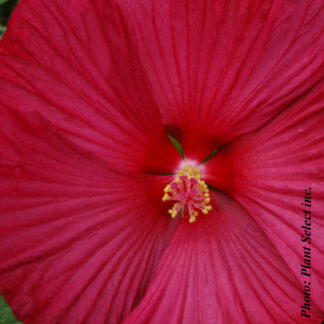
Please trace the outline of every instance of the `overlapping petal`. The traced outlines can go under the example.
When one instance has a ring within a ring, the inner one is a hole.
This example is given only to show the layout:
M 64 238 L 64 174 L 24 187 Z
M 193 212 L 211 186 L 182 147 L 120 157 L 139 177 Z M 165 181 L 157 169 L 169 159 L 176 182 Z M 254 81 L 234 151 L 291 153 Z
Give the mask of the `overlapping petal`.
M 152 91 L 163 118 L 164 123 L 168 125 L 171 132 L 180 139 L 188 155 L 201 161 L 217 147 L 233 138 L 258 128 L 263 125 L 295 99 L 315 84 L 323 74 L 324 28 L 324 5 L 322 0 L 307 1 L 255 0 L 240 1 L 234 0 L 213 1 L 177 0 L 164 1 L 152 0 L 130 0 L 125 2 L 125 11 L 129 8 L 129 16 L 134 28 L 143 64 L 152 86 Z
M 74 0 L 62 5 L 61 1 L 28 0 L 22 2 L 14 13 L 5 36 L 1 42 L 0 69 L 0 105 L 23 111 L 38 111 L 55 125 L 67 133 L 72 141 L 106 158 L 107 162 L 114 165 L 116 169 L 129 170 L 144 170 L 149 166 L 158 172 L 173 170 L 177 164 L 178 156 L 167 137 L 154 99 L 150 91 L 150 85 L 145 74 L 133 40 L 129 35 L 129 29 L 117 4 L 113 1 Z
M 27 323 L 93 323 L 120 322 L 135 308 L 152 282 L 143 300 L 126 321 L 130 323 L 164 323 L 166 313 L 170 315 L 170 321 L 191 323 L 266 322 L 299 323 L 303 283 L 300 266 L 303 261 L 302 235 L 304 189 L 312 187 L 312 323 L 323 317 L 324 265 L 323 184 L 323 85 L 316 85 L 323 76 L 324 24 L 324 6 L 322 1 L 209 1 L 177 0 L 163 1 L 71 0 L 62 8 L 60 1 L 24 0 L 12 20 L 0 49 L 0 103 L 1 107 L 0 134 L 0 288 L 18 316 Z M 187 155 L 202 161 L 213 149 L 222 144 L 219 152 L 206 166 L 205 176 L 208 183 L 232 195 L 242 206 L 223 194 L 213 194 L 214 211 L 198 220 L 193 226 L 183 222 L 163 255 L 156 277 L 152 283 L 157 264 L 178 223 L 170 221 L 160 200 L 162 190 L 170 178 L 150 175 L 174 170 L 180 158 L 167 138 L 165 130 L 176 136 L 182 144 Z M 241 139 L 227 142 L 250 132 Z
M 105 160 L 97 157 L 76 145 L 36 113 L 27 113 L 23 118 L 21 113 L 2 109 L 0 138 L 0 288 L 18 318 L 26 323 L 94 323 L 119 322 L 133 309 L 143 296 L 154 274 L 157 263 L 176 225 L 171 222 L 160 203 L 162 190 L 169 178 L 142 174 L 134 176 L 130 173 L 123 177 L 111 171 Z
M 164 323 L 166 314 L 170 323 L 193 323 L 197 324 L 218 323 L 305 323 L 299 314 L 300 302 L 302 298 L 302 288 L 297 279 L 290 275 L 290 271 L 278 252 L 266 237 L 260 228 L 244 209 L 227 196 L 223 194 L 212 194 L 214 210 L 209 214 L 198 219 L 195 226 L 185 223 L 180 225 L 165 252 L 158 267 L 157 276 L 140 305 L 135 310 L 123 323 Z M 310 323 L 319 323 L 321 312 L 314 307 Z
M 312 302 L 324 311 L 324 302 L 323 298 L 324 288 L 324 211 L 323 201 L 324 197 L 324 108 L 324 84 L 323 82 L 312 89 L 310 93 L 300 98 L 264 128 L 237 141 L 223 148 L 220 153 L 209 162 L 210 172 L 209 183 L 229 193 L 239 201 L 261 227 L 288 264 L 290 269 L 302 283 L 311 281 L 311 290 Z M 311 278 L 301 274 L 301 266 L 304 262 L 304 246 L 309 246 L 300 240 L 304 232 L 305 220 L 304 209 L 305 189 L 308 193 L 311 187 Z

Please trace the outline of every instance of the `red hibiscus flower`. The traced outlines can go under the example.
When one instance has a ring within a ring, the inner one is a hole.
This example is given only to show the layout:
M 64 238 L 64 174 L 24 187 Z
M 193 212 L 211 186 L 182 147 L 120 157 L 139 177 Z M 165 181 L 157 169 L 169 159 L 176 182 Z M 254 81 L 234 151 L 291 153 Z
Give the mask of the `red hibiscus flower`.
M 323 0 L 302 1 L 282 0 L 96 0 L 23 0 L 13 16 L 0 46 L 0 213 L 0 290 L 19 319 L 26 323 L 48 324 L 57 323 L 172 323 L 320 323 L 324 318 L 324 10 Z M 184 159 L 169 140 L 168 136 L 182 145 Z

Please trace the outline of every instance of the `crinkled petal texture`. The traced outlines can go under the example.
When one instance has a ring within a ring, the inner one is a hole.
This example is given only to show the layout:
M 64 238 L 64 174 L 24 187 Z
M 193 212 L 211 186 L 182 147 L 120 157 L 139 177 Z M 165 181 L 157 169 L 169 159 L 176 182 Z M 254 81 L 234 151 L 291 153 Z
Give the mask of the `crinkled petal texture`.
M 160 176 L 130 174 L 126 178 L 113 173 L 105 161 L 77 146 L 36 113 L 27 113 L 23 118 L 21 113 L 3 109 L 0 124 L 0 288 L 18 318 L 25 323 L 119 323 L 140 301 L 153 277 L 159 259 L 177 223 L 171 222 L 160 203 L 161 193 L 169 178 Z
M 304 189 L 312 187 L 312 315 L 310 322 L 318 322 L 323 316 L 323 227 L 323 88 L 318 83 L 323 76 L 324 48 L 324 4 L 322 0 L 305 1 L 263 0 L 172 0 L 168 1 L 140 0 L 73 0 L 67 1 L 23 0 L 14 15 L 0 46 L 0 194 L 0 287 L 18 317 L 26 323 L 120 323 L 124 318 L 127 323 L 165 323 L 167 314 L 169 323 L 301 323 L 300 306 L 303 301 L 303 278 L 300 273 L 303 257 L 302 230 Z M 213 195 L 213 211 L 193 224 L 172 222 L 161 202 L 161 192 L 171 178 L 154 175 L 174 170 L 181 159 L 167 138 L 165 129 L 179 139 L 187 155 L 200 161 L 221 144 L 220 152 L 206 164 L 206 181 L 233 197 L 218 193 Z
M 240 202 L 260 226 L 277 249 L 279 254 L 284 258 L 290 269 L 304 286 L 304 281 L 311 282 L 311 291 L 312 303 L 324 311 L 324 159 L 324 83 L 321 83 L 287 109 L 260 131 L 250 134 L 231 144 L 222 148 L 219 154 L 209 162 L 209 173 L 208 180 L 210 184 L 225 191 L 234 197 Z M 301 226 L 307 226 L 304 211 L 305 189 L 308 194 L 311 187 L 311 208 L 306 207 L 306 211 L 311 211 L 311 230 Z M 311 248 L 311 277 L 301 274 L 301 265 L 307 265 L 309 259 L 307 254 L 305 263 L 304 247 Z M 302 235 L 305 235 L 305 229 L 310 236 L 311 241 L 302 242 Z
M 291 272 L 278 252 L 266 237 L 260 228 L 244 209 L 226 195 L 221 193 L 212 195 L 214 203 L 213 211 L 209 214 L 198 219 L 195 227 L 187 223 L 182 223 L 177 229 L 160 262 L 156 278 L 141 303 L 124 322 L 128 324 L 150 323 L 161 324 L 166 323 L 166 315 L 168 323 L 204 324 L 253 323 L 279 323 L 284 324 L 305 323 L 305 319 L 300 316 L 300 304 L 303 299 L 303 293 L 300 285 L 296 277 L 291 276 Z M 313 306 L 310 323 L 319 323 L 323 313 Z
M 0 105 L 25 112 L 37 111 L 56 126 L 68 134 L 72 141 L 105 158 L 109 164 L 114 165 L 116 170 L 141 170 L 153 172 L 166 172 L 174 169 L 179 159 L 178 154 L 167 138 L 155 101 L 150 91 L 150 85 L 142 68 L 142 64 L 122 14 L 118 7 L 109 0 L 92 1 L 88 0 L 73 0 L 65 3 L 61 1 L 27 0 L 21 2 L 13 16 L 0 48 Z
M 318 81 L 323 74 L 324 30 L 324 4 L 322 0 L 306 1 L 260 0 L 172 0 L 168 1 L 150 0 L 127 0 L 124 5 L 129 12 L 129 19 L 133 25 L 143 64 L 152 85 L 152 92 L 161 112 L 164 123 L 168 125 L 171 132 L 180 139 L 188 156 L 201 161 L 217 147 L 233 138 L 258 128 L 263 125 L 296 98 L 302 94 Z

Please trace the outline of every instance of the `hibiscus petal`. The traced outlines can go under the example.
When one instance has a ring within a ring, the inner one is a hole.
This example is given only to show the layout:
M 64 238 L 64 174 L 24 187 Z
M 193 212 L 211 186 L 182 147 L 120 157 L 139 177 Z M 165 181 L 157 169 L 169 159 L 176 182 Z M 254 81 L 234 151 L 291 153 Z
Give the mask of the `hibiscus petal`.
M 170 179 L 166 177 L 129 173 L 125 176 L 120 176 L 112 172 L 106 162 L 77 146 L 36 113 L 27 113 L 23 119 L 20 113 L 3 109 L 0 122 L 0 288 L 18 318 L 26 323 L 106 323 L 108 318 L 111 323 L 118 323 L 138 304 L 153 276 L 159 259 L 176 226 L 176 222 L 171 222 L 165 209 L 160 202 L 163 189 Z
M 208 162 L 209 174 L 207 181 L 214 186 L 223 190 L 235 197 L 247 210 L 261 227 L 303 285 L 305 280 L 311 282 L 311 294 L 312 302 L 324 310 L 324 203 L 324 133 L 323 129 L 324 119 L 324 83 L 321 83 L 308 94 L 299 99 L 264 128 L 239 140 L 224 148 L 221 152 Z M 311 186 L 311 229 L 311 277 L 301 275 L 301 266 L 304 262 L 304 247 L 309 248 L 308 244 L 301 241 L 305 226 L 304 203 L 305 191 Z
M 235 201 L 223 194 L 212 194 L 215 209 L 207 215 L 199 218 L 195 224 L 182 223 L 178 228 L 173 238 L 167 248 L 159 264 L 156 277 L 141 303 L 123 323 L 150 323 L 154 324 L 167 322 L 172 323 L 280 323 L 304 323 L 304 319 L 300 315 L 300 302 L 303 298 L 301 286 L 295 278 L 291 276 L 290 271 L 274 247 L 250 216 Z M 320 312 L 314 307 L 310 323 L 318 323 Z
M 129 32 L 119 8 L 110 1 L 73 0 L 66 3 L 58 0 L 54 1 L 38 0 L 34 1 L 22 1 L 13 15 L 4 38 L 1 42 L 0 54 L 0 105 L 23 111 L 38 111 L 55 125 L 66 132 L 74 142 L 106 158 L 108 162 L 123 170 L 141 170 L 150 169 L 158 171 L 173 171 L 180 158 L 168 139 L 146 77 L 144 73 L 133 41 L 129 36 Z
M 188 0 L 184 1 L 128 0 L 125 6 L 129 7 L 129 16 L 134 28 L 143 64 L 152 85 L 152 90 L 161 112 L 164 122 L 181 142 L 187 153 L 201 161 L 219 145 L 235 137 L 262 126 L 293 100 L 315 84 L 323 74 L 324 55 L 324 4 L 322 0 L 306 1 L 255 0 L 241 1 Z

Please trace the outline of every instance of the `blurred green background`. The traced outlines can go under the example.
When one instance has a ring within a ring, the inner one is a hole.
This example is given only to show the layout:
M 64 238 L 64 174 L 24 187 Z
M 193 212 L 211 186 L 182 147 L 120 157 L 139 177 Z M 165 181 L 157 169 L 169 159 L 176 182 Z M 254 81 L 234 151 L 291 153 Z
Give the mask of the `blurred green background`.
M 0 0 L 0 39 L 4 33 L 10 16 L 13 10 L 19 1 L 20 0 Z
M 0 40 L 4 33 L 10 16 L 13 10 L 19 1 L 20 0 L 0 0 Z M 22 323 L 15 319 L 10 308 L 6 303 L 2 296 L 0 296 L 0 324 L 15 324 Z
M 14 317 L 10 308 L 6 303 L 3 298 L 3 297 L 0 296 L 0 324 L 16 324 L 21 323 Z

